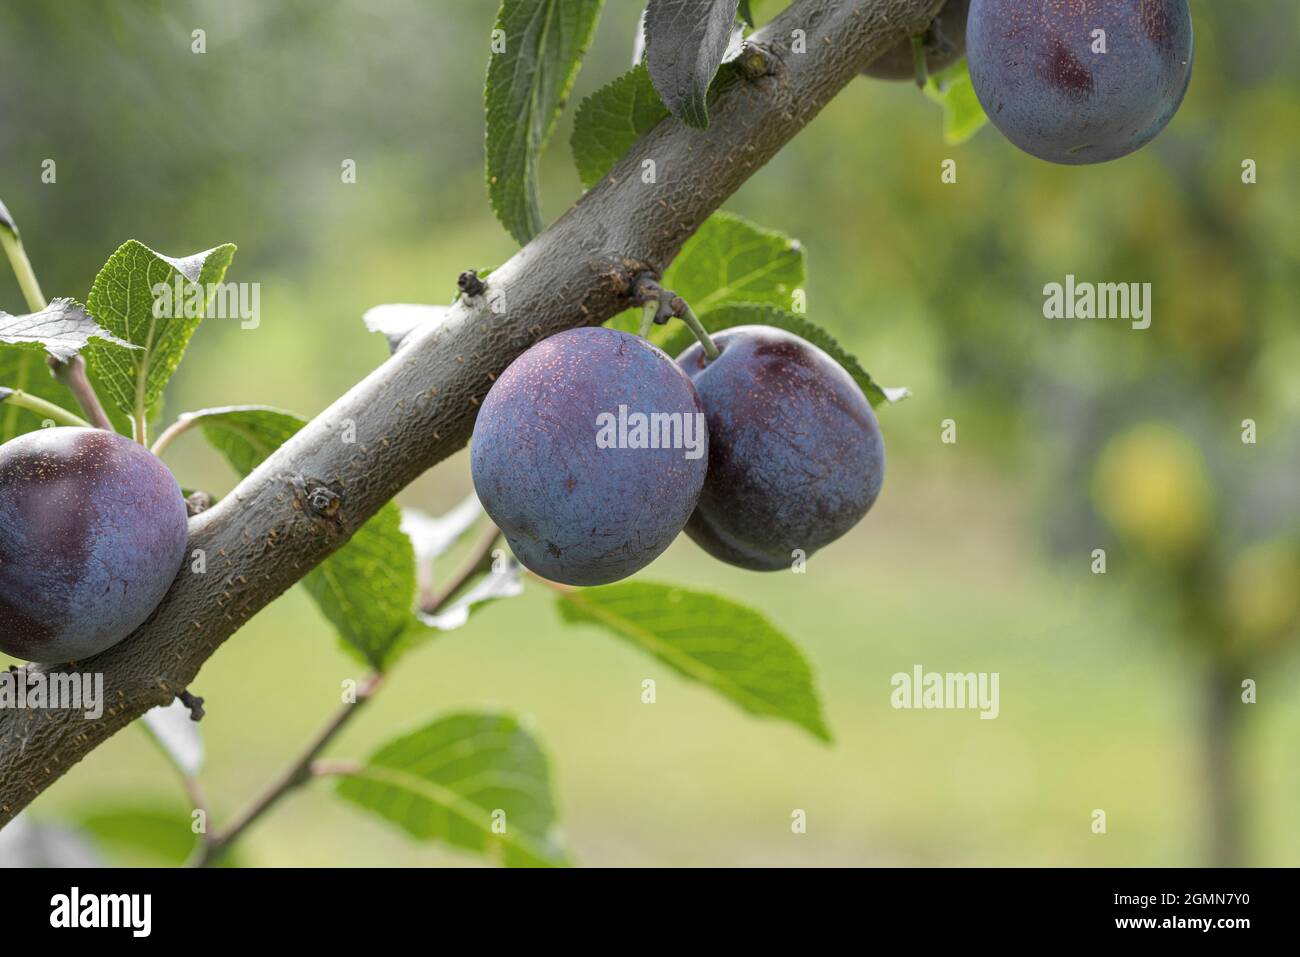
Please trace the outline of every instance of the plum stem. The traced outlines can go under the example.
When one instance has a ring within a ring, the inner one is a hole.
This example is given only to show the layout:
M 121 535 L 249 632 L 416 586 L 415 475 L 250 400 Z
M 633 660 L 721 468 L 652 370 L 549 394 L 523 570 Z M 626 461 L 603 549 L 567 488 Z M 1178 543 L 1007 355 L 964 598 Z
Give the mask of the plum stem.
M 91 423 L 55 404 L 19 389 L 0 388 L 0 402 L 8 402 L 17 407 L 24 408 L 38 415 L 62 425 L 75 427 L 92 428 Z
M 924 89 L 928 80 L 928 72 L 924 36 L 919 35 L 911 37 L 911 43 L 916 81 L 918 88 Z
M 680 304 L 680 311 L 674 307 L 674 312 L 691 330 L 700 343 L 707 358 L 711 361 L 716 360 L 720 355 L 720 351 L 687 303 L 680 297 L 674 297 L 674 305 Z
M 641 305 L 658 304 L 653 322 L 662 324 L 672 317 L 680 318 L 698 339 L 709 361 L 718 359 L 720 352 L 705 329 L 684 298 L 665 288 L 652 276 L 643 273 L 633 280 L 632 300 Z M 649 331 L 643 328 L 643 336 Z
M 50 357 L 48 363 L 55 378 L 69 389 L 91 423 L 97 428 L 115 432 L 114 427 L 88 378 L 84 359 L 78 354 L 66 360 Z

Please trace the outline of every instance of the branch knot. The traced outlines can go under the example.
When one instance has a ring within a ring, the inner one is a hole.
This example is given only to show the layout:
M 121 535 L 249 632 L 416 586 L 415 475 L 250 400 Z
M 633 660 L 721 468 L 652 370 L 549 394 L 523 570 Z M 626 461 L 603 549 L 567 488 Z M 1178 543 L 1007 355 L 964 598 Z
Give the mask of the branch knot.
M 315 520 L 337 527 L 342 527 L 341 511 L 342 507 L 341 489 L 334 485 L 298 475 L 291 477 L 290 482 L 294 489 L 293 508 L 306 513 Z
M 471 269 L 463 272 L 459 275 L 457 282 L 460 292 L 468 298 L 477 297 L 486 291 L 487 285 L 478 275 L 476 270 Z
M 762 44 L 747 40 L 743 45 L 740 53 L 735 61 L 736 67 L 745 79 L 752 81 L 776 74 L 779 58 L 775 50 Z
M 190 717 L 192 721 L 198 722 L 204 717 L 205 713 L 203 706 L 205 698 L 193 695 L 186 689 L 178 693 L 176 697 L 186 707 L 190 710 Z

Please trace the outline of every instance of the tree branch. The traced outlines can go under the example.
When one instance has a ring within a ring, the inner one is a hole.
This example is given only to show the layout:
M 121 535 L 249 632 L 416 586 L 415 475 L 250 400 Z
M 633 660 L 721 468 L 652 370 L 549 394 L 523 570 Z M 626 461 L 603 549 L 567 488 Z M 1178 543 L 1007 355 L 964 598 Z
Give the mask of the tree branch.
M 219 503 L 191 520 L 189 549 L 207 553 L 206 574 L 192 573 L 188 562 L 155 614 L 127 640 L 92 659 L 56 668 L 28 665 L 33 670 L 103 672 L 107 706 L 101 720 L 89 721 L 74 711 L 0 711 L 0 827 L 107 737 L 186 687 L 223 641 L 329 555 L 412 480 L 465 445 L 479 405 L 495 377 L 520 353 L 540 339 L 568 328 L 598 324 L 631 305 L 630 290 L 638 273 L 660 274 L 690 235 L 876 57 L 926 27 L 943 0 L 799 0 L 753 36 L 743 69 L 728 67 L 703 132 L 666 119 L 645 135 L 597 186 L 485 281 L 494 296 L 461 297 L 438 326 L 414 333 L 413 340 L 300 431 Z M 291 506 L 294 479 L 336 483 L 343 491 L 338 528 L 322 526 Z M 660 182 L 643 184 L 638 171 L 643 158 L 655 158 Z M 341 440 L 348 423 L 356 423 L 357 443 Z M 793 52 L 796 37 L 806 52 Z

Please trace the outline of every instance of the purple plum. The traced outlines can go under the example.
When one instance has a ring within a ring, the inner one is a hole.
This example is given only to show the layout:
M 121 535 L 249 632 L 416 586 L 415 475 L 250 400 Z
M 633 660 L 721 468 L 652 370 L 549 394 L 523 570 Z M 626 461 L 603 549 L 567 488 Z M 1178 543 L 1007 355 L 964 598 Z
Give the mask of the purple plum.
M 860 387 L 844 369 L 822 350 L 790 332 L 767 326 L 739 326 L 723 330 L 712 337 L 721 354 L 711 362 L 697 343 L 678 356 L 677 363 L 692 379 L 705 409 L 710 437 L 708 474 L 696 510 L 686 527 L 688 536 L 719 560 L 751 570 L 789 569 L 800 552 L 804 558 L 845 534 L 865 516 L 879 494 L 884 475 L 884 444 L 875 414 Z
M 182 565 L 187 541 L 187 513 L 182 493 L 170 471 L 148 450 L 124 437 L 105 430 L 63 427 L 38 430 L 18 437 L 0 447 L 0 651 L 34 662 L 57 663 L 83 659 L 117 644 L 142 624 L 157 607 Z
M 479 499 L 523 565 L 547 579 L 574 585 L 598 585 L 628 577 L 662 553 L 681 531 L 698 500 L 707 467 L 708 440 L 702 406 L 690 381 L 664 353 L 642 338 L 606 327 L 567 330 L 541 341 L 520 355 L 494 383 L 478 412 L 471 444 L 472 476 Z
M 1075 165 L 1104 162 L 1130 154 L 1150 142 L 1168 124 L 1180 106 L 1190 82 L 1193 58 L 1193 24 L 1186 0 L 973 0 L 967 30 L 967 54 L 974 89 L 990 120 L 1014 145 L 1035 156 L 1055 163 Z

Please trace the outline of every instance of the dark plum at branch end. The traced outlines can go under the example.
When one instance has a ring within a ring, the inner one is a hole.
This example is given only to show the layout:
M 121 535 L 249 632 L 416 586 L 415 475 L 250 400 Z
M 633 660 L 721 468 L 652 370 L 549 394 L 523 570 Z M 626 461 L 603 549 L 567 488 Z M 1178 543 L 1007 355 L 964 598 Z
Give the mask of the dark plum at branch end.
M 878 496 L 884 477 L 884 443 L 874 411 L 856 381 L 825 352 L 794 334 L 766 326 L 740 326 L 721 331 L 711 337 L 722 354 L 711 362 L 697 343 L 681 354 L 676 363 L 692 378 L 706 412 L 710 438 L 709 470 L 699 504 L 686 527 L 687 535 L 714 557 L 745 569 L 766 571 L 791 568 L 797 549 L 805 557 L 842 536 L 866 515 Z
M 522 564 L 545 578 L 570 585 L 604 584 L 629 576 L 660 555 L 679 534 L 696 504 L 707 468 L 707 436 L 703 430 L 703 410 L 691 382 L 663 352 L 641 338 L 602 326 L 563 331 L 533 346 L 514 361 L 494 383 L 478 413 L 471 442 L 471 465 L 476 494 Z M 599 447 L 598 417 L 619 414 L 620 405 L 633 412 L 690 416 L 701 444 L 694 459 L 682 448 Z
M 1128 155 L 1145 145 L 1164 129 L 1180 106 L 1190 82 L 1193 57 L 1193 26 L 1187 0 L 1079 0 L 1070 4 L 1040 0 L 973 0 L 967 33 L 969 68 L 975 91 L 990 120 L 1014 145 L 1043 160 L 1072 165 L 1104 162 Z
M 117 644 L 145 621 L 161 601 L 183 563 L 187 537 L 185 498 L 170 471 L 148 450 L 124 437 L 104 430 L 81 428 L 48 428 L 29 433 L 0 446 L 0 651 L 34 662 L 55 663 L 83 659 Z

